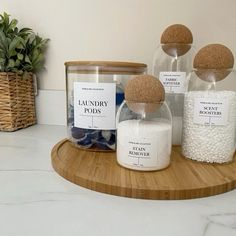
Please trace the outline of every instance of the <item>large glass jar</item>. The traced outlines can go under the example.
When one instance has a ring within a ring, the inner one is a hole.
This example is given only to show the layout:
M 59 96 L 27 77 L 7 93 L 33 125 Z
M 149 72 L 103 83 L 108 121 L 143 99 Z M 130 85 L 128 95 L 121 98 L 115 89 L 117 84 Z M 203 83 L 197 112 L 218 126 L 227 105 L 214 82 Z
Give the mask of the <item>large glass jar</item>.
M 120 107 L 117 114 L 117 160 L 120 165 L 130 169 L 145 171 L 150 171 L 164 169 L 170 164 L 171 146 L 172 122 L 171 113 L 166 102 L 156 103 L 141 103 L 124 101 Z
M 182 133 L 183 106 L 184 104 L 184 94 L 187 90 L 188 84 L 188 78 L 190 73 L 192 69 L 193 58 L 195 50 L 192 44 L 168 43 L 166 44 L 160 44 L 156 50 L 154 55 L 152 72 L 162 83 L 165 89 L 165 93 L 166 95 L 165 99 L 171 111 L 173 120 L 172 143 L 174 145 L 181 145 Z
M 72 143 L 81 148 L 92 150 L 101 150 L 110 151 L 115 150 L 116 134 L 116 129 L 115 118 L 117 109 L 124 99 L 124 88 L 127 82 L 134 75 L 146 73 L 146 65 L 141 63 L 95 61 L 73 61 L 65 63 L 66 69 L 67 104 L 67 118 L 68 136 Z
M 184 156 L 193 160 L 214 163 L 224 163 L 229 162 L 232 160 L 235 150 L 236 112 L 236 74 L 234 70 L 228 69 L 217 70 L 203 69 L 196 69 L 192 71 L 189 84 L 189 90 L 185 95 L 183 129 L 183 133 L 182 152 Z

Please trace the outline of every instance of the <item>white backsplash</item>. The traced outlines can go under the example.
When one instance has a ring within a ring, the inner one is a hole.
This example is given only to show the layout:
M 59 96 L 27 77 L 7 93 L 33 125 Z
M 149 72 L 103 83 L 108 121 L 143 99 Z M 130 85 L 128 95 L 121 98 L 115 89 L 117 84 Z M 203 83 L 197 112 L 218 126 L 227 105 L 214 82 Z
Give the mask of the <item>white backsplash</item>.
M 57 125 L 66 125 L 66 92 L 62 90 L 39 90 L 37 95 L 36 98 L 36 106 L 37 122 L 38 124 Z

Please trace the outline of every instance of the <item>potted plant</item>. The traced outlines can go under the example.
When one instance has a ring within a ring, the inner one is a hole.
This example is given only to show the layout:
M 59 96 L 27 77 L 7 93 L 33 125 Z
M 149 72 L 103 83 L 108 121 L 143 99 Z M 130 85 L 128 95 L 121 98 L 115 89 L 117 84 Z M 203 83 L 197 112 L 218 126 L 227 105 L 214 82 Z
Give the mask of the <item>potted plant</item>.
M 17 26 L 18 22 L 15 18 L 11 20 L 7 13 L 3 13 L 0 17 L 0 131 L 13 131 L 30 126 L 36 123 L 34 83 L 34 75 L 42 69 L 44 68 L 44 54 L 48 39 L 43 39 L 36 34 L 29 28 L 23 28 L 19 29 Z

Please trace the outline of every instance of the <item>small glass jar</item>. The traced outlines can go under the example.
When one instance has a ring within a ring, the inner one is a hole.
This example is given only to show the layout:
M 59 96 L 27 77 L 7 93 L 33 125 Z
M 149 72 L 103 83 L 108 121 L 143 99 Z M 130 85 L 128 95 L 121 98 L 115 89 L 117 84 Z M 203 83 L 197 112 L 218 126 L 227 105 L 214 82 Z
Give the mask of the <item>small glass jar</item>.
M 192 69 L 193 58 L 194 56 L 195 50 L 192 44 L 167 43 L 159 45 L 154 55 L 152 72 L 162 83 L 165 89 L 165 93 L 166 95 L 165 100 L 170 108 L 172 114 L 173 122 L 172 145 L 181 145 L 182 133 L 183 106 L 184 104 L 184 94 L 187 90 L 188 84 L 188 78 Z
M 235 150 L 236 113 L 236 88 L 235 83 L 236 75 L 235 71 L 230 69 L 214 70 L 196 69 L 192 71 L 189 83 L 189 90 L 185 95 L 183 129 L 182 153 L 184 156 L 193 160 L 212 163 L 224 163 L 232 161 Z
M 117 162 L 122 166 L 131 169 L 143 171 L 152 171 L 167 168 L 170 162 L 171 148 L 172 120 L 171 113 L 166 102 L 158 103 L 160 104 L 152 103 L 137 103 L 124 101 L 120 107 L 117 114 Z
M 116 127 L 115 118 L 117 109 L 123 101 L 124 97 L 124 87 L 129 79 L 134 75 L 146 73 L 146 65 L 141 63 L 115 62 L 97 61 L 74 61 L 65 63 L 66 69 L 67 108 L 67 120 L 68 136 L 71 142 L 78 147 L 90 150 L 103 151 L 115 151 L 116 133 Z

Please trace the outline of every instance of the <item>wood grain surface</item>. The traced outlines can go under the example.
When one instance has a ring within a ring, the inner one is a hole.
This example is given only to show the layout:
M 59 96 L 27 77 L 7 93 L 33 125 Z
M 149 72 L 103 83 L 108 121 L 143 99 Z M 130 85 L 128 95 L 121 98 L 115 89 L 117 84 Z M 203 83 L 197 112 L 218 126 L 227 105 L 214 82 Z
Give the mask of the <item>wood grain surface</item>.
M 52 163 L 53 167 L 57 173 L 69 181 L 86 188 L 100 192 L 115 195 L 134 198 L 149 199 L 189 199 L 210 196 L 226 192 L 236 188 L 236 162 L 234 157 L 234 161 L 228 164 L 210 164 L 197 162 L 183 158 L 180 153 L 180 147 L 173 147 L 170 166 L 164 170 L 151 172 L 142 172 L 130 170 L 117 165 L 115 153 L 93 152 L 79 149 L 74 146 L 67 140 L 63 140 L 55 145 L 52 151 Z

